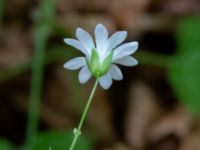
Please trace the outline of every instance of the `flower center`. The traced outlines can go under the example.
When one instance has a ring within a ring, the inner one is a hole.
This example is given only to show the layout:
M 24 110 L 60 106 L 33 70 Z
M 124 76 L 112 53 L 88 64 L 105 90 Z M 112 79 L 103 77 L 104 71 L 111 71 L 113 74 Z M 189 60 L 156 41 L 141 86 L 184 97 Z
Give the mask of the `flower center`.
M 112 60 L 113 52 L 108 53 L 106 57 L 105 57 L 103 61 L 100 61 L 99 55 L 95 48 L 94 49 L 93 47 L 91 56 L 90 60 L 87 60 L 87 64 L 89 69 L 91 72 L 95 77 L 99 77 L 107 73 L 110 67 Z

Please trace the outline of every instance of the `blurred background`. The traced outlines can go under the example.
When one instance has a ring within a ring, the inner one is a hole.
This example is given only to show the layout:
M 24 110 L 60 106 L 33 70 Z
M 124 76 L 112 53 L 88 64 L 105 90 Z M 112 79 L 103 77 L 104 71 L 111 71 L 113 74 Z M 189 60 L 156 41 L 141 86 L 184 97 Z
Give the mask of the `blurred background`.
M 119 82 L 115 81 L 110 89 L 106 91 L 99 87 L 96 93 L 88 115 L 82 131 L 83 133 L 77 145 L 76 150 L 200 150 L 200 22 L 200 0 L 194 0 L 106 0 L 0 0 L 0 150 L 46 150 L 50 147 L 54 150 L 68 149 L 73 135 L 72 130 L 78 123 L 87 98 L 95 80 L 83 85 L 79 83 L 77 77 L 78 72 L 68 71 L 63 68 L 63 64 L 72 57 L 83 55 L 76 50 L 64 44 L 63 38 L 68 37 L 75 38 L 75 28 L 80 27 L 92 34 L 97 23 L 103 23 L 109 30 L 110 34 L 118 30 L 128 30 L 128 41 L 139 41 L 139 50 L 133 55 L 139 61 L 139 65 L 133 68 L 121 67 L 125 79 Z

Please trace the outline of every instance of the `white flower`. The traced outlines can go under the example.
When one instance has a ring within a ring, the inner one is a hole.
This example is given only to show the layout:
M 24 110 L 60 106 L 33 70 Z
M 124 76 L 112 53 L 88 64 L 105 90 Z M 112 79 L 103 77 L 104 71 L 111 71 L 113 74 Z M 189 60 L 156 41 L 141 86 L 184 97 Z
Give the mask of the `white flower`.
M 138 61 L 130 55 L 136 51 L 138 47 L 138 42 L 131 42 L 120 44 L 126 39 L 127 35 L 127 31 L 121 31 L 115 32 L 112 36 L 108 38 L 108 32 L 104 25 L 100 24 L 97 24 L 95 30 L 95 44 L 92 37 L 84 30 L 79 27 L 76 31 L 76 36 L 78 40 L 69 38 L 64 38 L 64 42 L 69 45 L 72 46 L 83 53 L 86 57 L 77 57 L 68 61 L 64 64 L 64 68 L 68 69 L 73 70 L 81 69 L 79 73 L 79 79 L 80 83 L 86 83 L 92 76 L 99 77 L 99 82 L 102 88 L 107 89 L 111 86 L 113 80 L 122 80 L 123 76 L 121 70 L 116 64 L 119 64 L 125 66 L 134 66 L 138 64 Z

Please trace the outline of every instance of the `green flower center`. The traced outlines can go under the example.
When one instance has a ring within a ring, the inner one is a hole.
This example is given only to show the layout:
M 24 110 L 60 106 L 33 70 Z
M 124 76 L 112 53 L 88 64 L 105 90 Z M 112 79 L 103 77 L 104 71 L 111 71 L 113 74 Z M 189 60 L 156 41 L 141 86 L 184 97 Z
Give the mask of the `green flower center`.
M 102 62 L 100 60 L 98 53 L 94 47 L 92 50 L 92 52 L 91 59 L 89 60 L 87 60 L 87 64 L 89 69 L 95 77 L 99 77 L 107 73 L 110 67 L 112 60 L 113 52 L 111 52 L 106 56 Z

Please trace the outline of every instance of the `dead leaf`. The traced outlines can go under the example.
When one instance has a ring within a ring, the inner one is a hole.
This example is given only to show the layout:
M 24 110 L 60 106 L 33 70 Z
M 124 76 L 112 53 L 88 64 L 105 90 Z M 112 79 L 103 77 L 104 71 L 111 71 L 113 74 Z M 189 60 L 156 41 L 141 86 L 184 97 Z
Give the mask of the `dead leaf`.
M 148 133 L 148 129 L 149 127 L 158 115 L 160 110 L 159 109 L 157 102 L 157 98 L 154 92 L 148 85 L 141 81 L 137 81 L 132 83 L 130 88 L 129 97 L 129 102 L 126 114 L 125 131 L 126 140 L 132 149 L 134 148 L 140 150 L 142 149 L 145 143 L 146 139 L 146 134 Z

